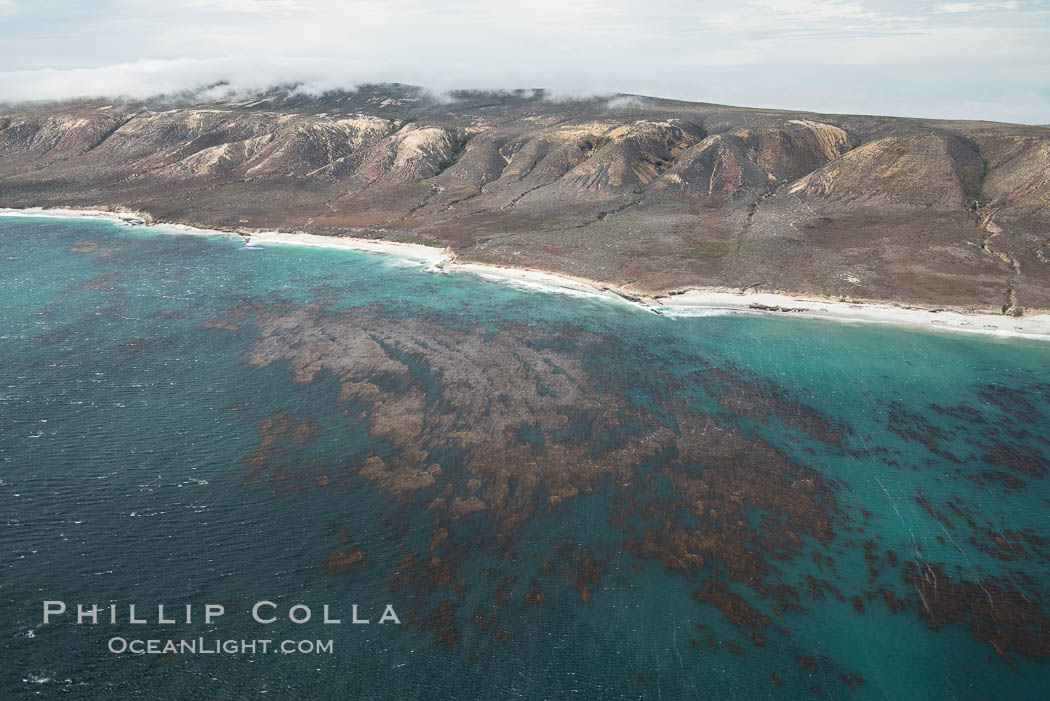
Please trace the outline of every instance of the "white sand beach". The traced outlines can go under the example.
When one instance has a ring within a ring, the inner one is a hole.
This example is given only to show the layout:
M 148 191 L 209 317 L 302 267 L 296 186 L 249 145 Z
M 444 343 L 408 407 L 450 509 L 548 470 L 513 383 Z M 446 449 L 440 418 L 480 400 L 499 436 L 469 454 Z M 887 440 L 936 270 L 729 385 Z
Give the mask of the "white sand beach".
M 244 235 L 249 245 L 277 245 L 306 246 L 381 253 L 437 265 L 449 260 L 449 256 L 442 249 L 426 245 L 386 241 L 386 240 L 328 236 L 300 233 L 261 232 Z
M 424 245 L 354 237 L 276 232 L 236 232 L 204 229 L 183 224 L 154 222 L 149 215 L 128 211 L 64 208 L 0 209 L 0 216 L 107 219 L 129 225 L 189 234 L 240 235 L 249 246 L 263 245 L 306 246 L 380 253 L 426 263 L 427 269 L 450 273 L 465 273 L 543 290 L 575 293 L 618 300 L 652 312 L 674 317 L 704 316 L 715 313 L 763 314 L 856 323 L 894 324 L 929 329 L 1031 338 L 1050 341 L 1050 313 L 1031 314 L 1021 317 L 1008 316 L 989 310 L 930 309 L 876 302 L 850 302 L 781 293 L 736 291 L 722 288 L 696 289 L 655 297 L 589 280 L 529 269 L 459 262 L 450 251 Z
M 616 296 L 650 311 L 674 317 L 706 316 L 714 312 L 788 316 L 844 322 L 892 324 L 943 330 L 1036 338 L 1050 341 L 1050 314 L 1037 314 L 1014 317 L 987 311 L 936 310 L 874 302 L 848 302 L 779 293 L 747 292 L 722 289 L 692 289 L 678 294 L 656 297 L 580 279 L 540 271 L 467 263 L 450 262 L 441 266 L 444 270 L 475 273 L 486 277 L 525 282 L 547 287 L 592 293 L 601 296 Z
M 104 219 L 139 225 L 150 223 L 147 218 L 140 214 L 132 212 L 121 212 L 109 210 L 64 208 L 52 208 L 32 207 L 30 208 L 0 208 L 0 216 L 17 217 L 75 218 Z
M 936 310 L 871 302 L 857 303 L 773 293 L 742 293 L 727 291 L 690 290 L 681 294 L 655 300 L 661 310 L 673 315 L 688 315 L 692 309 L 717 309 L 745 313 L 758 313 L 832 320 L 846 322 L 896 324 L 965 332 L 973 332 L 1009 336 L 1022 336 L 1050 340 L 1050 314 L 1037 314 L 1014 317 L 987 311 Z

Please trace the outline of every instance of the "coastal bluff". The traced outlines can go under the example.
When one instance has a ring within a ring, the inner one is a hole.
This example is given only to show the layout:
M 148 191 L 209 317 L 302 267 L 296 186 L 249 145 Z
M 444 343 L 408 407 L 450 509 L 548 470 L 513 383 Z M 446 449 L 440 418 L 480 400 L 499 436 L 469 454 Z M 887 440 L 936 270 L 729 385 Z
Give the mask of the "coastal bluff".
M 309 96 L 289 85 L 251 96 L 212 100 L 184 96 L 138 101 L 94 100 L 0 106 L 0 207 L 94 207 L 144 212 L 156 220 L 229 230 L 303 232 L 426 244 L 450 249 L 461 262 L 518 267 L 583 278 L 643 295 L 663 295 L 704 288 L 811 295 L 841 301 L 869 301 L 1020 316 L 1050 310 L 1050 127 L 1009 124 L 826 114 L 734 107 L 632 96 L 555 99 L 539 91 L 458 91 L 439 97 L 412 86 L 387 84 Z

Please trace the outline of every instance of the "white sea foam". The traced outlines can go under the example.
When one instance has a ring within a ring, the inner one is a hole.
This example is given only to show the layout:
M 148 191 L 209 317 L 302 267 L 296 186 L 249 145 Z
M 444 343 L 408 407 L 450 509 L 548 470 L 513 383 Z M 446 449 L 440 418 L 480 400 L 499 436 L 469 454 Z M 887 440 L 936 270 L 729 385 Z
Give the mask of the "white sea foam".
M 716 317 L 727 316 L 735 314 L 747 314 L 752 313 L 741 310 L 736 311 L 727 309 L 695 307 L 697 308 L 668 308 L 662 307 L 653 310 L 663 315 L 674 318 L 676 317 L 689 318 Z
M 558 294 L 580 298 L 603 298 L 613 296 L 599 291 L 590 291 L 560 286 L 552 284 L 522 279 L 517 279 L 504 276 L 480 272 L 471 272 L 477 277 L 491 281 L 498 282 L 514 288 L 534 292 L 540 292 L 550 294 Z M 456 272 L 454 268 L 451 272 Z

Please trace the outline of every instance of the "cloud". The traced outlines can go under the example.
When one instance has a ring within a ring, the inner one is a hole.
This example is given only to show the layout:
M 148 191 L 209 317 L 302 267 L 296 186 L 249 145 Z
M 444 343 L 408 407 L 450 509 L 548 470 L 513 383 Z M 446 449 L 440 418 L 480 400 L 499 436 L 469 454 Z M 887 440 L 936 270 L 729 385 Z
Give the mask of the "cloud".
M 632 95 L 623 95 L 609 99 L 606 103 L 606 108 L 612 110 L 618 110 L 627 109 L 644 106 L 649 102 L 643 97 Z
M 446 0 L 441 4 L 420 0 L 174 0 L 162 4 L 125 0 L 96 0 L 88 6 L 56 0 L 19 0 L 10 5 L 0 25 L 0 101 L 110 94 L 143 97 L 227 81 L 235 90 L 246 91 L 278 83 L 302 83 L 304 91 L 346 88 L 365 82 L 417 83 L 438 92 L 462 88 L 547 88 L 555 94 L 642 94 L 701 101 L 816 110 L 982 118 L 1050 122 L 1044 106 L 1050 84 L 1048 11 L 1036 3 L 963 2 L 921 7 L 905 0 L 744 0 L 733 5 L 717 0 L 534 0 L 531 4 Z M 1036 95 L 1026 103 L 1011 103 L 1016 95 Z
M 1020 2 L 1003 2 L 985 3 L 963 2 L 961 3 L 953 3 L 941 4 L 934 6 L 937 12 L 954 14 L 986 12 L 998 10 L 1016 10 L 1020 8 Z
M 163 94 L 173 94 L 225 81 L 231 84 L 223 89 L 232 93 L 250 92 L 278 83 L 298 81 L 311 70 L 300 61 L 270 60 L 243 57 L 225 59 L 199 59 L 143 60 L 91 68 L 51 69 L 0 72 L 0 94 L 16 100 L 42 100 L 72 97 L 100 97 L 104 96 L 142 98 Z

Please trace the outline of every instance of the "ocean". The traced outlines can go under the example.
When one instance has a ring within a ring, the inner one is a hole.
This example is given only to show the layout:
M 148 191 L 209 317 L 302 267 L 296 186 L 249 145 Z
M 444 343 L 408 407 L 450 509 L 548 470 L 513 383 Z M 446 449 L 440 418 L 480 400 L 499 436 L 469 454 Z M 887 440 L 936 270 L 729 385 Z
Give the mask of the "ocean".
M 98 220 L 0 217 L 0 610 L 0 698 L 618 699 L 659 698 L 1018 699 L 1050 696 L 1050 342 L 743 314 L 667 318 L 605 297 L 517 287 L 377 254 L 283 246 L 246 246 L 240 237 L 189 235 Z M 217 641 L 293 641 L 291 651 L 201 652 Z M 99 623 L 77 622 L 76 605 L 100 605 Z M 44 601 L 63 602 L 67 611 L 44 624 Z M 121 646 L 149 639 L 160 647 L 138 654 Z M 175 623 L 158 622 L 157 604 L 178 615 Z M 257 601 L 271 618 L 265 625 L 250 616 Z M 225 611 L 208 624 L 202 618 L 209 603 Z M 196 640 L 197 652 L 163 649 Z M 147 622 L 129 623 L 129 603 Z

